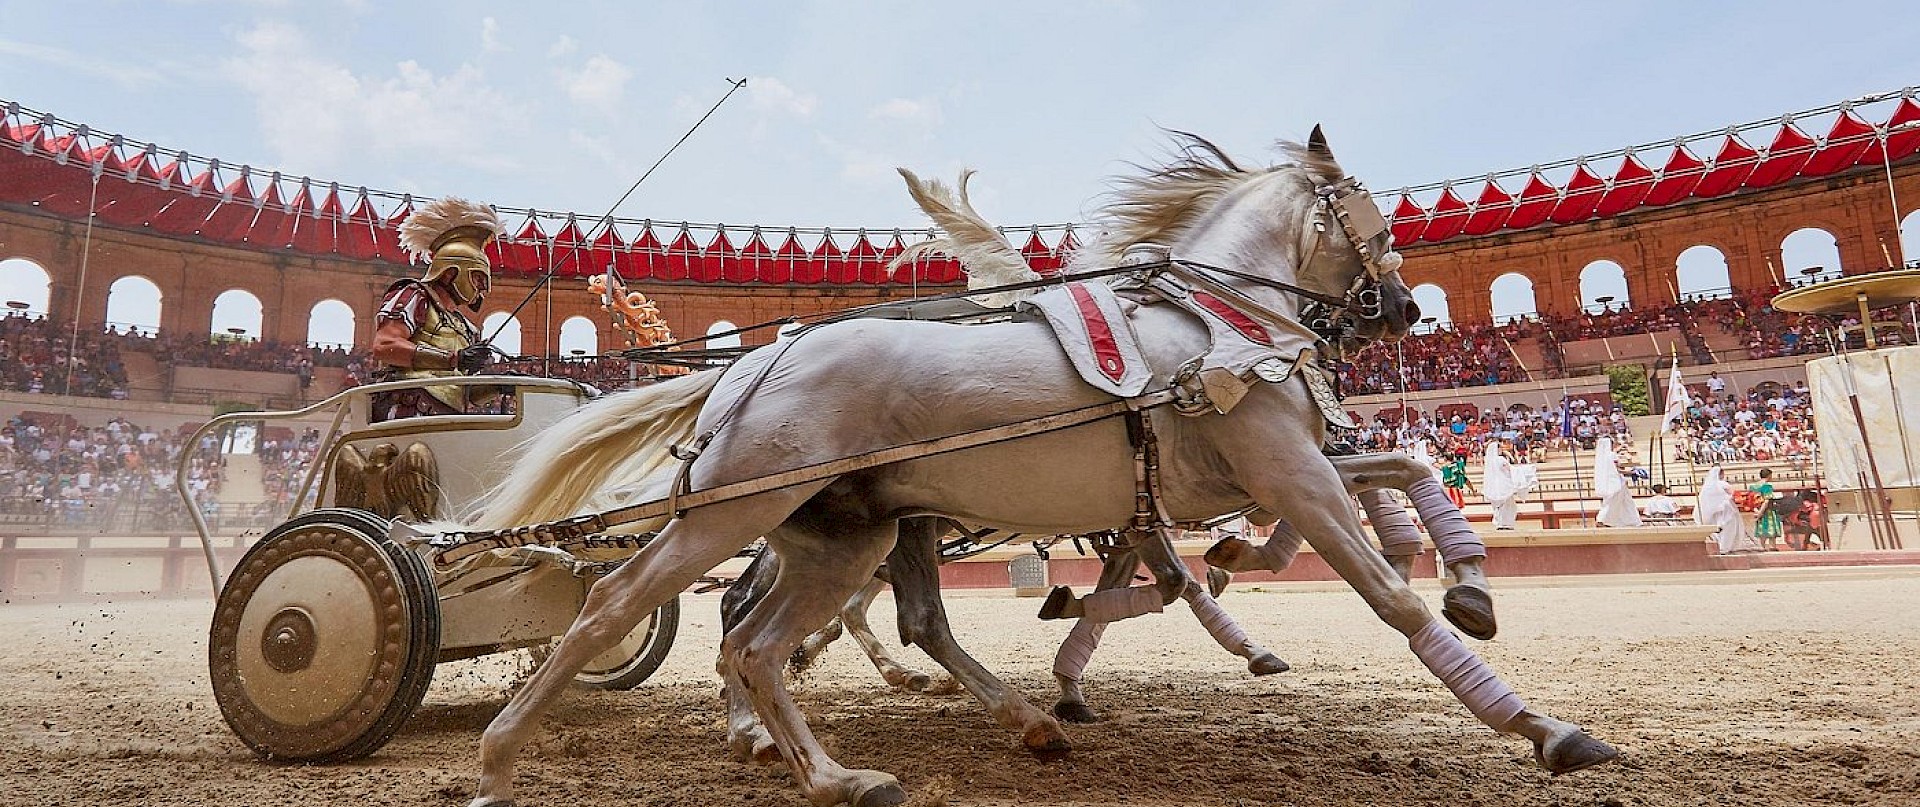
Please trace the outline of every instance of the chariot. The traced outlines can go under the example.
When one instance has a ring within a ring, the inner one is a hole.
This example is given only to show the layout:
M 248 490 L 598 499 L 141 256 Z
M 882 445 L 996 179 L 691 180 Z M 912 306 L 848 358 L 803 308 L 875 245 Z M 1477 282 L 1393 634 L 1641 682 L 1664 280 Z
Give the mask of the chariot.
M 187 444 L 235 425 L 328 421 L 282 521 L 264 532 L 224 574 L 211 531 L 182 466 L 179 486 L 202 542 L 217 598 L 209 641 L 209 666 L 214 693 L 228 725 L 254 752 L 272 759 L 321 762 L 349 760 L 371 754 L 392 738 L 425 695 L 437 664 L 548 644 L 565 631 L 581 609 L 588 586 L 637 550 L 642 541 L 583 554 L 529 546 L 448 569 L 431 564 L 427 540 L 392 528 L 395 517 L 424 521 L 462 512 L 499 479 L 511 448 L 597 395 L 591 387 L 561 379 L 491 375 L 378 383 L 353 388 L 296 411 L 226 413 L 201 426 Z M 679 600 L 673 597 L 575 678 L 586 687 L 630 689 L 657 671 L 673 643 L 679 618 Z M 379 394 L 430 383 L 492 388 L 501 394 L 489 412 L 370 422 L 371 401 Z

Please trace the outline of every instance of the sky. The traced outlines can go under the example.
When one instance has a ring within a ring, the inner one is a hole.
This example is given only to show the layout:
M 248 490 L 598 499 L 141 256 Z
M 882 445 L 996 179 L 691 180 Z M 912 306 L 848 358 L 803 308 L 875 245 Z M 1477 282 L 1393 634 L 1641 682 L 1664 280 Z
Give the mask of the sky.
M 943 177 L 974 167 L 973 201 L 988 219 L 1008 226 L 1086 220 L 1115 176 L 1164 153 L 1162 127 L 1200 133 L 1250 161 L 1268 161 L 1275 138 L 1301 139 L 1318 122 L 1345 168 L 1377 189 L 1474 176 L 1728 126 L 1920 83 L 1920 4 L 1905 2 L 1314 3 L 1018 2 L 561 3 L 163 0 L 72 5 L 0 0 L 0 99 L 175 149 L 346 184 L 599 216 L 742 77 L 748 81 L 615 212 L 628 217 L 738 225 L 924 228 L 893 168 Z

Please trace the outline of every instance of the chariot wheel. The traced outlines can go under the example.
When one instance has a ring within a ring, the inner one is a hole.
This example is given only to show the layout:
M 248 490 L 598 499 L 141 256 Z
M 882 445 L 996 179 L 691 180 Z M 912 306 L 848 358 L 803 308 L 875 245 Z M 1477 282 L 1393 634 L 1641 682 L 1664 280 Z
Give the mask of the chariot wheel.
M 575 677 L 576 682 L 589 688 L 605 690 L 627 690 L 639 685 L 657 671 L 666 658 L 676 636 L 681 610 L 678 595 L 660 606 L 615 646 L 589 662 Z
M 247 746 L 268 759 L 311 762 L 337 762 L 368 756 L 388 742 L 424 698 L 438 654 L 440 616 L 430 573 L 421 557 L 386 538 L 387 521 L 364 511 L 323 508 L 276 526 L 253 546 L 234 569 L 217 600 L 209 640 L 209 662 L 214 694 L 227 723 Z

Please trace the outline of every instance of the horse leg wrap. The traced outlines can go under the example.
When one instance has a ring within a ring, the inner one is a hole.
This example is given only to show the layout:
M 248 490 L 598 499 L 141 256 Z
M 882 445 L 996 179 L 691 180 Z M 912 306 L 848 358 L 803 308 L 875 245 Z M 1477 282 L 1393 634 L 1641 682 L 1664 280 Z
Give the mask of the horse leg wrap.
M 1102 637 L 1106 624 L 1083 618 L 1076 622 L 1056 654 L 1053 666 L 1053 674 L 1067 680 L 1079 681 Z
M 1421 551 L 1421 539 L 1419 531 L 1407 510 L 1392 498 L 1389 492 L 1383 489 L 1360 491 L 1358 497 L 1380 542 L 1383 556 L 1418 556 Z
M 1515 720 L 1526 708 L 1524 701 L 1492 671 L 1484 661 L 1463 644 L 1459 637 L 1438 620 L 1432 620 L 1408 639 L 1411 649 L 1435 676 L 1440 679 L 1473 714 L 1496 731 L 1509 732 Z
M 1275 523 L 1269 540 L 1260 547 L 1260 554 L 1267 563 L 1267 568 L 1276 572 L 1286 570 L 1294 560 L 1303 542 L 1303 536 L 1288 521 L 1280 520 Z
M 1429 475 L 1408 486 L 1407 493 L 1434 543 L 1443 563 L 1448 565 L 1471 558 L 1486 556 L 1486 547 L 1474 532 L 1459 508 L 1447 496 L 1440 482 Z
M 1158 587 L 1149 585 L 1096 591 L 1081 599 L 1084 618 L 1096 622 L 1107 623 L 1151 613 L 1161 613 L 1164 609 L 1162 592 Z
M 1197 583 L 1191 583 L 1181 592 L 1192 611 L 1214 640 L 1230 653 L 1246 658 L 1251 658 L 1266 651 L 1252 641 L 1242 626 L 1218 604 L 1216 600 Z

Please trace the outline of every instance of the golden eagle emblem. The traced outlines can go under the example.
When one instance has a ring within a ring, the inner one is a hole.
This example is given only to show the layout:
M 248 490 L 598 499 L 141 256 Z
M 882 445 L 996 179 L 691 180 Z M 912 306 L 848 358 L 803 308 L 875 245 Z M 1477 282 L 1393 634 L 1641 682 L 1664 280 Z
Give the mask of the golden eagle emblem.
M 413 519 L 432 520 L 438 518 L 439 486 L 437 462 L 431 449 L 423 443 L 415 442 L 402 451 L 391 443 L 379 443 L 364 455 L 353 445 L 344 446 L 336 462 L 334 473 L 336 506 L 363 509 L 386 518 L 394 518 L 410 512 Z

